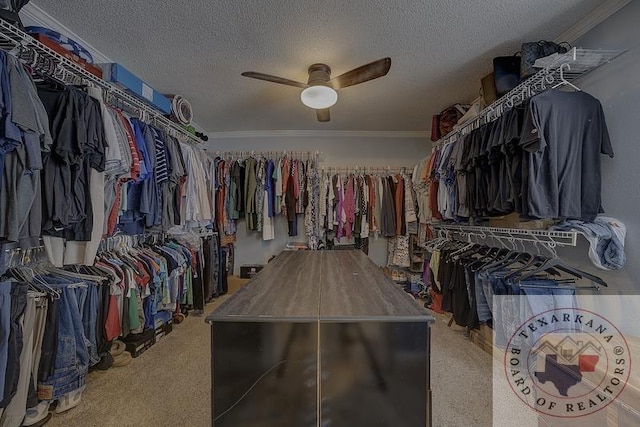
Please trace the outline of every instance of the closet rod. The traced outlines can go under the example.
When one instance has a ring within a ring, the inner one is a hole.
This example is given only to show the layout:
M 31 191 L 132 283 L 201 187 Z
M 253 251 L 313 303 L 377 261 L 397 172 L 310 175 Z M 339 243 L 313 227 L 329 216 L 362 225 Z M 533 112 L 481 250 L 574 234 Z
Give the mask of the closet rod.
M 512 108 L 525 102 L 536 94 L 551 88 L 559 82 L 570 82 L 597 68 L 627 51 L 625 50 L 584 49 L 575 47 L 566 53 L 558 56 L 539 71 L 518 85 L 506 94 L 495 101 L 480 112 L 478 116 L 466 122 L 436 142 L 434 146 L 439 147 L 455 141 L 460 137 L 485 124 L 493 121 Z
M 22 265 L 31 263 L 36 258 L 46 259 L 45 245 L 42 242 L 37 246 L 27 248 L 23 248 L 17 247 L 5 250 L 8 256 L 8 259 L 5 259 L 5 268 L 11 268 L 17 265 Z M 14 257 L 16 261 L 20 260 L 18 264 L 14 264 Z
M 507 242 L 515 246 L 515 242 L 528 243 L 541 246 L 557 257 L 557 247 L 561 247 L 576 246 L 578 233 L 574 231 L 559 231 L 539 230 L 517 229 L 490 227 L 457 225 L 449 224 L 431 224 L 432 229 L 437 233 L 439 237 L 452 238 L 457 234 L 466 240 L 471 242 L 471 237 L 484 240 L 488 238 L 494 239 L 502 244 Z
M 336 167 L 332 166 L 323 166 L 319 168 L 325 172 L 341 172 L 354 173 L 358 172 L 369 173 L 403 173 L 412 174 L 413 168 L 405 167 L 376 166 L 340 166 Z
M 44 247 L 44 243 L 41 237 L 35 245 L 36 246 L 31 246 L 25 247 L 21 246 L 20 242 L 5 242 L 0 245 L 4 252 L 8 252 L 17 251 L 15 252 L 25 251 L 28 249 L 40 248 Z
M 19 29 L 0 19 L 0 49 L 18 58 L 21 62 L 30 67 L 40 74 L 49 76 L 68 84 L 84 84 L 97 87 L 103 90 L 105 101 L 117 108 L 123 109 L 138 115 L 142 119 L 147 119 L 154 125 L 165 130 L 169 134 L 190 143 L 199 144 L 200 140 L 178 125 L 166 118 L 163 113 L 124 91 L 112 83 L 104 80 L 90 73 L 72 61 L 64 57 Z
M 234 151 L 222 151 L 218 150 L 214 151 L 210 151 L 205 149 L 204 151 L 208 154 L 214 154 L 220 156 L 233 156 L 237 157 L 258 156 L 266 157 L 281 156 L 319 156 L 324 153 L 318 150 L 312 151 L 301 151 L 279 150 L 270 150 L 266 151 L 258 150 Z

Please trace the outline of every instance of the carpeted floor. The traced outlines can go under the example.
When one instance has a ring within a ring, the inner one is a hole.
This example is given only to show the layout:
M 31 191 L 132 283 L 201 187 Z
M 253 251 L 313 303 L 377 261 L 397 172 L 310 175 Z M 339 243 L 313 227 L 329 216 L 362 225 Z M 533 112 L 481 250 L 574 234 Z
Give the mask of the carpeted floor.
M 90 373 L 80 406 L 61 414 L 55 414 L 47 426 L 117 427 L 128 426 L 210 426 L 210 328 L 204 321 L 204 317 L 189 316 L 183 323 L 175 326 L 172 332 L 126 367 L 112 368 L 107 371 Z M 433 328 L 431 358 L 432 367 L 431 380 L 433 395 L 433 425 L 439 427 L 456 427 L 460 426 L 489 427 L 492 423 L 491 416 L 492 358 L 469 341 L 461 327 L 447 327 L 445 316 L 438 316 Z M 205 312 L 209 313 L 229 296 L 225 296 L 206 306 Z

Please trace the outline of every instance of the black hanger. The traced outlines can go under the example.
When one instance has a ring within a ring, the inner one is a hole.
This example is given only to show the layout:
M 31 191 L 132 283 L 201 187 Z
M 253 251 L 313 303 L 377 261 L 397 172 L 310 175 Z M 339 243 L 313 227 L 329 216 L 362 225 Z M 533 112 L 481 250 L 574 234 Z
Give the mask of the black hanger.
M 527 262 L 521 267 L 511 272 L 505 276 L 505 279 L 509 279 L 518 275 L 529 269 L 535 265 L 541 265 L 548 260 L 548 258 L 540 255 L 532 256 Z M 559 274 L 554 271 L 555 276 Z
M 475 272 L 482 269 L 486 266 L 494 262 L 499 259 L 502 259 L 510 252 L 506 249 L 494 248 L 493 247 L 494 251 L 490 251 L 487 255 L 476 261 L 472 263 L 469 267 Z
M 576 277 L 588 279 L 605 287 L 609 286 L 600 278 L 591 274 L 578 269 L 568 264 L 563 260 L 559 258 L 549 259 L 537 268 L 522 275 L 519 280 L 523 280 L 543 272 L 549 272 L 550 269 L 555 269 L 563 271 Z
M 514 251 L 510 251 L 505 254 L 503 258 L 496 261 L 483 267 L 486 270 L 490 273 L 510 264 L 512 262 L 522 258 L 528 255 L 528 254 L 522 252 Z
M 476 244 L 472 244 L 469 247 L 469 243 L 465 243 L 464 246 L 450 254 L 451 258 L 458 259 L 463 256 L 469 253 L 478 251 L 479 248 L 481 248 L 481 245 Z

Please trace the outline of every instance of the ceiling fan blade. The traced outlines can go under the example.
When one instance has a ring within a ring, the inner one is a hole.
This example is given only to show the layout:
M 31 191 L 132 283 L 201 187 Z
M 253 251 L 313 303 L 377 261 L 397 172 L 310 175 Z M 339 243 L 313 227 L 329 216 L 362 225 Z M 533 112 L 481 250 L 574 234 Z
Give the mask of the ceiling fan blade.
M 286 85 L 302 88 L 307 88 L 308 86 L 307 84 L 280 77 L 261 73 L 255 72 L 244 72 L 240 75 L 247 77 L 281 84 Z
M 327 107 L 327 109 L 320 109 L 316 110 L 316 112 L 317 118 L 319 122 L 329 122 L 330 120 L 330 111 Z
M 345 73 L 330 80 L 330 83 L 334 89 L 338 89 L 348 87 L 381 77 L 387 74 L 391 65 L 391 59 L 387 57 L 359 67 Z

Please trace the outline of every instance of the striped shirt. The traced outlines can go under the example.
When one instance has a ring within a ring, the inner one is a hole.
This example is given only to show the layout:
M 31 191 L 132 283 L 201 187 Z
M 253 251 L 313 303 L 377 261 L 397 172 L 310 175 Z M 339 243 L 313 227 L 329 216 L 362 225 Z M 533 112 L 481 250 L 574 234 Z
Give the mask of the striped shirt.
M 156 175 L 157 183 L 160 184 L 168 180 L 168 173 L 166 152 L 165 143 L 163 139 L 160 131 L 150 126 L 154 137 L 156 157 Z

